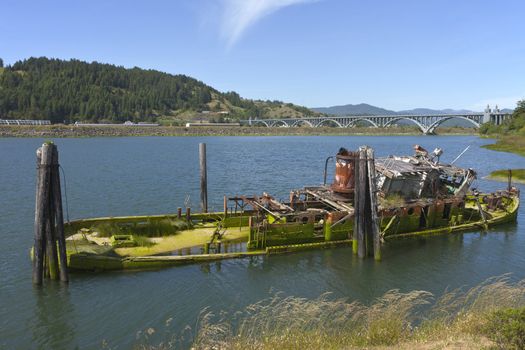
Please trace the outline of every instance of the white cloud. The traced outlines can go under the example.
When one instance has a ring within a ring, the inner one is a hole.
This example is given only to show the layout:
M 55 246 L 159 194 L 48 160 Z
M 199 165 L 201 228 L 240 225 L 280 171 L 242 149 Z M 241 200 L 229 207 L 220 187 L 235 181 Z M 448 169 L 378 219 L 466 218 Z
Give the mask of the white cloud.
M 229 47 L 233 46 L 242 36 L 246 29 L 253 25 L 262 18 L 277 11 L 282 8 L 298 4 L 316 1 L 318 0 L 222 0 L 222 19 L 221 30 L 222 34 L 226 40 Z
M 516 96 L 496 97 L 483 100 L 476 103 L 468 109 L 479 111 L 483 111 L 488 104 L 492 109 L 497 105 L 501 109 L 505 108 L 514 109 L 518 101 L 525 99 L 525 93 L 521 96 Z

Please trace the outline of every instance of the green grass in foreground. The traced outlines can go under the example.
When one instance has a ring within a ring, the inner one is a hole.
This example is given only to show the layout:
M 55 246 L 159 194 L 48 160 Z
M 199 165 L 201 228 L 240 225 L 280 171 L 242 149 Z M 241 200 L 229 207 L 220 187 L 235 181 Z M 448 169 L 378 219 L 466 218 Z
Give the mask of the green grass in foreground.
M 508 275 L 492 278 L 471 289 L 460 289 L 449 292 L 438 298 L 426 291 L 415 291 L 403 293 L 397 290 L 389 291 L 369 305 L 331 298 L 328 293 L 314 300 L 295 297 L 286 297 L 280 294 L 248 306 L 241 312 L 231 315 L 224 313 L 216 315 L 205 309 L 201 314 L 195 336 L 191 330 L 186 330 L 185 336 L 174 336 L 157 344 L 152 344 L 155 335 L 167 334 L 151 328 L 140 333 L 136 349 L 170 349 L 183 347 L 184 339 L 194 339 L 191 343 L 193 349 L 412 349 L 438 349 L 453 348 L 476 349 L 523 349 L 525 345 L 525 280 L 511 284 Z
M 491 150 L 514 153 L 525 156 L 525 136 L 517 135 L 503 135 L 497 139 L 497 143 L 481 146 Z
M 508 182 L 508 169 L 503 169 L 505 170 L 501 170 L 493 171 L 487 178 L 498 181 Z M 512 182 L 523 183 L 525 183 L 525 169 L 511 169 L 512 173 Z

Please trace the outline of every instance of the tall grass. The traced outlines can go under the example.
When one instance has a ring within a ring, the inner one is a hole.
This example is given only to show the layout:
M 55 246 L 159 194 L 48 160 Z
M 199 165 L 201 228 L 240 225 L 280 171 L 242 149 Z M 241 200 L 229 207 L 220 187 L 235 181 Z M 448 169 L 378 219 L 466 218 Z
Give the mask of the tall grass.
M 367 348 L 404 348 L 409 349 L 426 348 L 444 348 L 457 341 L 465 348 L 517 348 L 504 342 L 490 331 L 500 323 L 498 316 L 503 310 L 525 306 L 525 280 L 512 283 L 508 275 L 490 278 L 478 286 L 468 289 L 462 288 L 445 292 L 440 298 L 427 291 L 412 291 L 404 294 L 398 290 L 389 291 L 368 305 L 356 301 L 352 302 L 333 298 L 327 293 L 314 300 L 278 294 L 249 306 L 242 311 L 232 315 L 222 312 L 218 315 L 206 310 L 202 311 L 191 345 L 192 349 L 336 349 Z M 168 341 L 153 345 L 145 340 L 135 347 L 142 349 L 169 349 L 181 347 L 181 342 L 174 337 Z M 520 342 L 525 337 L 518 334 Z
M 93 231 L 98 232 L 99 236 L 104 237 L 110 237 L 113 235 L 129 234 L 146 237 L 161 237 L 176 234 L 177 232 L 191 228 L 191 223 L 184 220 L 172 219 L 167 218 L 165 219 L 151 219 L 144 222 L 111 222 L 111 221 L 95 225 L 90 229 Z

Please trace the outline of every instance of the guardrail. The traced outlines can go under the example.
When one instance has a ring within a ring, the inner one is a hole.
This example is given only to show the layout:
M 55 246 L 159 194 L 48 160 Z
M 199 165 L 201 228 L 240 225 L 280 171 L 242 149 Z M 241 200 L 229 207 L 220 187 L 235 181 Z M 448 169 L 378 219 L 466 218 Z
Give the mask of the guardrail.
M 0 119 L 0 125 L 51 125 L 51 122 L 48 120 L 12 120 Z

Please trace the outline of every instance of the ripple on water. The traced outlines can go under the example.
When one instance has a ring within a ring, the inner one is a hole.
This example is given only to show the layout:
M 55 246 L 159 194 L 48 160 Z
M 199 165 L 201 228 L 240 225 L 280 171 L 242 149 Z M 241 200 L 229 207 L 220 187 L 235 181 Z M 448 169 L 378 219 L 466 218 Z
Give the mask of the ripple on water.
M 301 252 L 296 254 L 215 262 L 155 271 L 95 274 L 74 274 L 68 288 L 50 285 L 35 291 L 31 285 L 31 267 L 28 261 L 28 249 L 32 244 L 35 177 L 34 160 L 36 149 L 43 139 L 0 139 L 0 233 L 3 239 L 0 249 L 0 330 L 0 348 L 98 348 L 104 338 L 111 344 L 126 348 L 134 342 L 137 332 L 152 327 L 161 340 L 166 330 L 166 320 L 171 319 L 169 331 L 179 333 L 188 325 L 193 327 L 202 309 L 236 311 L 275 292 L 311 298 L 329 291 L 338 297 L 368 301 L 395 287 L 404 291 L 420 289 L 440 294 L 446 287 L 473 286 L 492 276 L 512 272 L 515 279 L 525 278 L 524 208 L 520 209 L 518 223 L 497 227 L 486 233 L 472 233 L 390 242 L 385 245 L 381 264 L 370 259 L 361 261 L 354 257 L 349 248 L 342 248 Z M 494 152 L 478 147 L 489 141 L 469 136 L 438 137 L 434 136 L 372 137 L 341 136 L 337 137 L 198 137 L 176 138 L 170 137 L 55 139 L 67 178 L 70 218 L 150 214 L 175 212 L 188 196 L 194 210 L 198 209 L 199 193 L 198 162 L 198 142 L 206 142 L 208 151 L 209 208 L 221 209 L 223 194 L 252 194 L 267 191 L 279 198 L 287 198 L 289 189 L 321 183 L 325 158 L 342 147 L 355 148 L 364 144 L 374 147 L 378 156 L 410 153 L 412 144 L 420 144 L 429 150 L 439 146 L 445 150 L 442 161 L 450 161 L 468 145 L 473 146 L 458 162 L 459 166 L 476 168 L 481 178 L 494 170 L 524 163 L 524 158 L 511 154 Z M 476 186 L 485 190 L 501 188 L 504 184 L 479 179 Z

